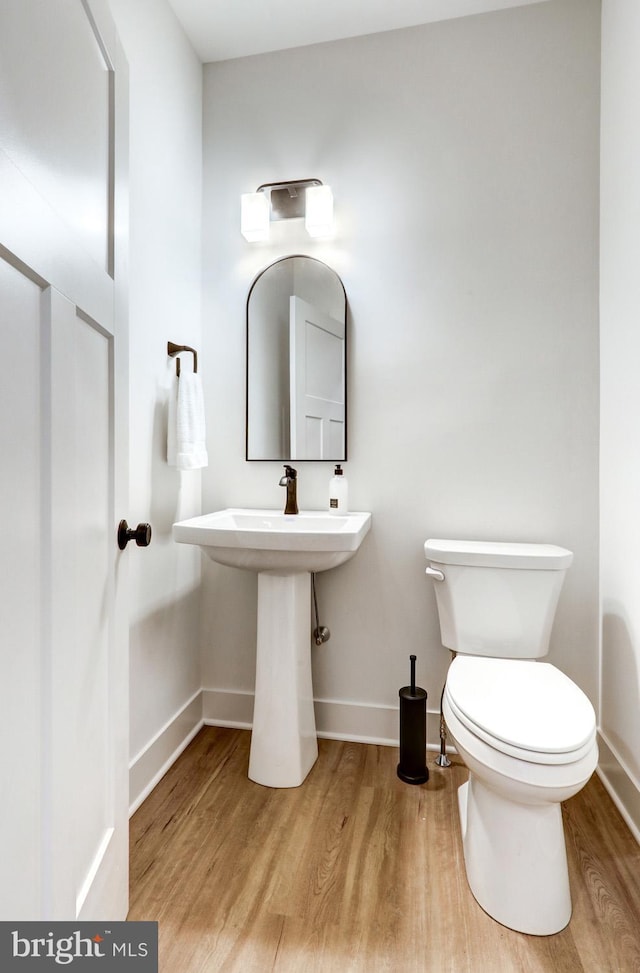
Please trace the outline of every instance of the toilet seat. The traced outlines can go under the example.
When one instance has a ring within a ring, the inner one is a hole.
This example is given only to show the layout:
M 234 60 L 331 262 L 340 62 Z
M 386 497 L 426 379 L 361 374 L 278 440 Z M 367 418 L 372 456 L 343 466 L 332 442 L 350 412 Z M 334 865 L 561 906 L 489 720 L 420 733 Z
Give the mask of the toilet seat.
M 586 695 L 565 675 L 549 663 L 521 660 L 457 656 L 449 670 L 445 691 L 448 703 L 455 715 L 470 732 L 498 751 L 528 762 L 551 765 L 573 763 L 589 753 L 594 744 L 596 729 L 595 712 Z

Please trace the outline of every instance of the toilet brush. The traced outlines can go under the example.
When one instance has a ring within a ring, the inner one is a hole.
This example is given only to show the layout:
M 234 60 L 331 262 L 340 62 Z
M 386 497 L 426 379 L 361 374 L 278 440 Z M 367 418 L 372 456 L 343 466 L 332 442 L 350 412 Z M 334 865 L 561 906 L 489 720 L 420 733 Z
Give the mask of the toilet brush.
M 427 694 L 425 690 L 415 685 L 415 672 L 416 656 L 411 654 L 411 685 L 403 687 L 399 690 L 400 706 L 400 761 L 397 768 L 398 777 L 409 784 L 422 784 L 428 780 L 429 774 L 426 764 L 426 708 Z

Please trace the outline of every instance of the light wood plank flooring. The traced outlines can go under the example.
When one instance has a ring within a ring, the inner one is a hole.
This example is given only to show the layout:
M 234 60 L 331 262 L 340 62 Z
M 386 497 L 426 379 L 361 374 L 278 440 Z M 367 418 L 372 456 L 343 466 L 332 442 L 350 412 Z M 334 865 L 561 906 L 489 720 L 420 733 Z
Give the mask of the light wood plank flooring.
M 532 937 L 510 931 L 489 918 L 476 903 L 465 881 L 455 791 L 467 774 L 459 760 L 446 770 L 429 763 L 430 780 L 422 786 L 406 785 L 396 777 L 398 751 L 392 748 L 321 740 L 319 760 L 301 788 L 274 791 L 247 780 L 250 734 L 246 731 L 205 727 L 131 819 L 131 920 L 159 920 L 160 973 L 448 973 L 640 973 L 640 850 L 597 777 L 564 807 L 574 909 L 568 929 L 552 937 Z

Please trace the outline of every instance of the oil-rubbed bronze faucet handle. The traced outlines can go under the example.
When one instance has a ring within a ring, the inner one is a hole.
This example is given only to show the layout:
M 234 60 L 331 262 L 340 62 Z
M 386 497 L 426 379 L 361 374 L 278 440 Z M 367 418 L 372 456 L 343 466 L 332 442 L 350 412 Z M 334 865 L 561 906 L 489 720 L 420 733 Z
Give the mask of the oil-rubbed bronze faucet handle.
M 294 515 L 298 514 L 297 496 L 297 471 L 289 465 L 285 464 L 284 467 L 285 471 L 285 475 L 280 479 L 279 484 L 286 487 L 287 492 L 286 499 L 286 503 L 284 513 L 286 515 Z

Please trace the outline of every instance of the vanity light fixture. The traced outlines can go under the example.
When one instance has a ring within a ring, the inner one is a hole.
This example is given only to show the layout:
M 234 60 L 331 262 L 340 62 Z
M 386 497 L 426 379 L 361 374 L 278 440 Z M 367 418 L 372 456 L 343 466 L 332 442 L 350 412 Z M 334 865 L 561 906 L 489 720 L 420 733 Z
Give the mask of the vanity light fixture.
M 323 185 L 319 179 L 309 179 L 260 185 L 255 193 L 241 194 L 241 233 L 250 243 L 268 240 L 270 222 L 293 219 L 305 219 L 305 228 L 311 237 L 323 237 L 331 234 L 333 227 L 333 195 L 330 187 Z
M 267 240 L 269 235 L 269 201 L 266 195 L 260 192 L 241 195 L 241 230 L 242 234 L 248 242 L 258 242 Z
M 333 228 L 333 195 L 330 186 L 318 185 L 307 188 L 306 193 L 305 227 L 310 236 L 315 238 L 329 236 Z

